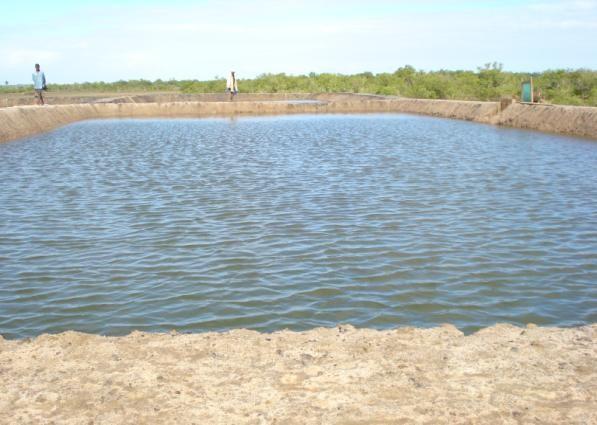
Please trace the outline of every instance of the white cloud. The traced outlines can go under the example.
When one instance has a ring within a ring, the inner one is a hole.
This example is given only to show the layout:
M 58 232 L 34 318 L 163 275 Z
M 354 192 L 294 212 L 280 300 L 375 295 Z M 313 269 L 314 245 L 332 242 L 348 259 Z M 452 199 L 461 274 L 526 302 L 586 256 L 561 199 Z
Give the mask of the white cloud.
M 555 12 L 585 12 L 595 10 L 597 9 L 597 0 L 557 0 L 552 2 L 540 1 L 534 1 L 529 4 L 528 8 L 535 11 L 540 12 L 554 13 Z
M 532 28 L 541 29 L 597 29 L 597 21 L 589 20 L 570 19 L 558 20 L 548 19 L 546 20 L 534 21 L 529 24 Z
M 54 62 L 60 57 L 60 53 L 56 51 L 45 50 L 15 49 L 9 49 L 11 48 L 0 51 L 0 57 L 5 58 L 6 62 L 9 66 L 16 66 L 27 65 L 33 68 L 34 63 L 42 63 L 40 62 L 50 63 Z

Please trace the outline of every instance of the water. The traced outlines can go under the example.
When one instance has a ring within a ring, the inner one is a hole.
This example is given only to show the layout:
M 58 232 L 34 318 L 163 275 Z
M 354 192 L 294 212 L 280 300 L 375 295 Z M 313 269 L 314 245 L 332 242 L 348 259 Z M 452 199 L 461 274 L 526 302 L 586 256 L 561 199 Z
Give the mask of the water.
M 467 332 L 498 322 L 569 326 L 597 321 L 597 142 L 435 118 L 388 114 L 384 115 L 309 115 L 259 118 L 186 120 L 113 120 L 80 122 L 44 135 L 0 145 L 0 334 L 11 339 L 70 329 L 112 335 L 126 334 L 132 330 L 196 332 L 244 327 L 265 331 L 287 328 L 297 330 L 347 323 L 360 327 L 432 326 L 448 322 Z

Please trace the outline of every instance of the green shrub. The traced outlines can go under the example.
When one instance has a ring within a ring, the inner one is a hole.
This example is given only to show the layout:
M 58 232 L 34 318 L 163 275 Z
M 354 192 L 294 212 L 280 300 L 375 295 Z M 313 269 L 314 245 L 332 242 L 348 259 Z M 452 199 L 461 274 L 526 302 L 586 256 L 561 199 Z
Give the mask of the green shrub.
M 545 101 L 562 104 L 597 106 L 597 71 L 587 69 L 569 70 L 549 70 L 536 74 L 506 72 L 500 63 L 495 62 L 486 64 L 475 71 L 456 70 L 422 71 L 408 65 L 402 67 L 391 73 L 378 73 L 364 72 L 352 75 L 326 73 L 291 76 L 283 73 L 275 74 L 262 74 L 253 79 L 239 79 L 239 90 L 245 93 L 324 93 L 345 92 L 396 95 L 413 98 L 477 100 L 497 100 L 503 96 L 519 96 L 521 82 L 533 77 L 535 89 L 540 90 Z M 88 92 L 140 92 L 173 91 L 185 93 L 220 93 L 225 91 L 225 78 L 215 77 L 207 81 L 191 80 L 150 81 L 145 79 L 110 82 L 91 82 L 68 84 L 50 84 L 51 91 Z M 5 85 L 0 87 L 0 93 L 26 93 L 31 91 L 31 86 L 15 86 Z

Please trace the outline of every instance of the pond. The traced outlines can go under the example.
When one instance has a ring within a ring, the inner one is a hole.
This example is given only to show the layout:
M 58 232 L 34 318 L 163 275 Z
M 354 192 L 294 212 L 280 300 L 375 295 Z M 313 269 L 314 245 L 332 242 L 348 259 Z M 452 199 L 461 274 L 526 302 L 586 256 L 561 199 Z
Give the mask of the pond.
M 243 327 L 262 331 L 301 330 L 344 323 L 380 329 L 407 326 L 428 327 L 450 322 L 467 333 L 500 322 L 563 326 L 593 323 L 597 318 L 597 142 L 452 120 L 396 114 L 304 115 L 226 119 L 97 120 L 81 122 L 38 136 L 0 145 L 0 334 L 12 339 L 70 330 L 121 336 L 133 330 L 195 332 Z

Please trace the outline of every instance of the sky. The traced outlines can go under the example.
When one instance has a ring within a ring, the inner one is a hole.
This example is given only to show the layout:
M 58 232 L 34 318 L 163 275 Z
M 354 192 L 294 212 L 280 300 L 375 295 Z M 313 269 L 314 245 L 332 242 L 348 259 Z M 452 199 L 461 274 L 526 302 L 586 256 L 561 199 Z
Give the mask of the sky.
M 505 70 L 527 72 L 566 68 L 597 68 L 597 0 L 365 0 L 228 0 L 224 1 L 206 0 L 29 0 L 5 2 L 0 7 L 0 83 L 29 83 L 34 63 L 40 63 L 49 83 L 61 83 L 141 79 L 210 79 L 235 70 L 239 78 L 252 78 L 263 73 L 305 74 L 310 72 L 323 73 L 391 72 L 407 64 L 423 70 L 456 69 L 474 70 L 488 62 L 501 62 Z

